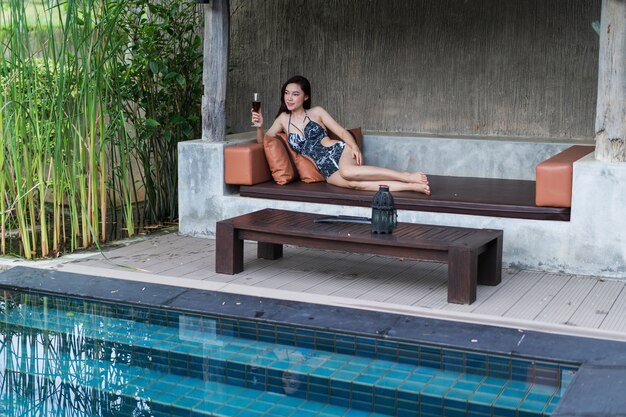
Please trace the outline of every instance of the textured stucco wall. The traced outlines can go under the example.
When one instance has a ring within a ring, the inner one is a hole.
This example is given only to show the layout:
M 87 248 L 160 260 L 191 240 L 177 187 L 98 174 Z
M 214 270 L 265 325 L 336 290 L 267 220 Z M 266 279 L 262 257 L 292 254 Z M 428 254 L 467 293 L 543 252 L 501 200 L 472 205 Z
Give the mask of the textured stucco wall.
M 314 104 L 324 105 L 345 127 L 360 126 L 371 131 L 426 133 L 430 134 L 549 138 L 589 142 L 593 137 L 597 85 L 598 37 L 590 24 L 600 16 L 600 0 L 231 0 L 230 68 L 227 95 L 227 124 L 229 133 L 249 130 L 250 93 L 257 91 L 263 94 L 265 118 L 272 120 L 278 107 L 280 86 L 289 76 L 300 73 L 312 80 Z

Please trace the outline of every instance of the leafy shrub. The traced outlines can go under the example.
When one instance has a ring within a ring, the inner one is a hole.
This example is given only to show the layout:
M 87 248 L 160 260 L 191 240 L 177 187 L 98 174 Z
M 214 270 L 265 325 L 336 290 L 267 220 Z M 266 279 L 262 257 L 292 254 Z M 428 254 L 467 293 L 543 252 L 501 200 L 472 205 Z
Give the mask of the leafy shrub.
M 126 117 L 131 126 L 134 139 L 132 143 L 133 149 L 143 169 L 145 193 L 145 215 L 147 220 L 153 223 L 176 218 L 178 213 L 177 190 L 177 142 L 200 137 L 201 133 L 200 105 L 203 91 L 202 82 L 202 52 L 200 31 L 202 27 L 202 14 L 194 3 L 185 1 L 170 1 L 156 2 L 144 0 L 128 0 L 128 12 L 121 26 L 128 39 L 128 48 L 121 51 L 117 73 Z

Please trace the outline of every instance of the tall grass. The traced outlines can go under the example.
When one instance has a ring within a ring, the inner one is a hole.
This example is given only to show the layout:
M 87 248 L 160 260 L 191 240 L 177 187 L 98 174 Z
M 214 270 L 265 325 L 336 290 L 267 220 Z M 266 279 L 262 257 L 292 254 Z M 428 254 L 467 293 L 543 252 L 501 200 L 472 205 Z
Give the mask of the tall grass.
M 106 237 L 105 228 L 107 212 L 107 184 L 113 173 L 107 170 L 106 156 L 111 150 L 110 131 L 119 132 L 119 104 L 109 74 L 124 39 L 118 33 L 117 24 L 124 10 L 124 1 L 78 0 L 59 3 L 53 0 L 38 0 L 40 13 L 33 15 L 26 7 L 34 3 L 21 0 L 6 0 L 0 4 L 1 43 L 3 59 L 0 65 L 0 170 L 2 253 L 6 251 L 5 238 L 9 229 L 17 229 L 22 244 L 24 257 L 47 256 L 59 253 L 66 247 L 71 251 L 103 241 Z M 133 204 L 128 199 L 128 184 L 121 184 L 117 191 L 123 204 Z M 33 42 L 32 30 L 45 32 L 44 42 Z M 126 221 L 132 224 L 132 210 L 126 210 Z
M 17 232 L 21 243 L 21 255 L 27 258 L 52 256 L 103 242 L 107 236 L 107 219 L 113 218 L 131 236 L 137 232 L 139 222 L 146 219 L 152 224 L 177 218 L 177 142 L 199 137 L 202 60 L 199 30 L 203 18 L 198 8 L 189 0 L 156 1 L 150 0 L 0 0 L 0 46 L 3 59 L 0 66 L 0 218 L 2 255 L 7 252 L 6 236 Z

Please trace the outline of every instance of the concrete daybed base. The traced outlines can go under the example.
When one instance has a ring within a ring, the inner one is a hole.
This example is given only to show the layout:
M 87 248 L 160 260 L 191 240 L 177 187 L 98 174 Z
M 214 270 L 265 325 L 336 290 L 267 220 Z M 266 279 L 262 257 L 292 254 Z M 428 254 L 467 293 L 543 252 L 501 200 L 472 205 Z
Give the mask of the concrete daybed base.
M 626 218 L 622 215 L 626 202 L 626 164 L 611 164 L 596 160 L 591 153 L 579 159 L 570 158 L 572 182 L 571 200 L 566 207 L 571 207 L 570 221 L 545 221 L 520 218 L 473 215 L 400 209 L 399 218 L 401 222 L 504 230 L 503 265 L 510 268 L 620 278 L 626 277 Z M 179 232 L 184 235 L 214 237 L 216 221 L 269 207 L 334 215 L 367 215 L 370 200 L 366 197 L 359 203 L 349 201 L 350 207 L 332 203 L 364 193 L 335 189 L 329 204 L 311 203 L 300 197 L 274 195 L 270 198 L 242 197 L 239 191 L 261 193 L 261 188 L 252 189 L 226 181 L 225 172 L 232 162 L 227 157 L 227 149 L 251 142 L 248 136 L 223 142 L 189 141 L 179 143 Z M 435 182 L 435 175 L 525 180 L 531 190 L 535 177 L 535 166 L 572 146 L 567 144 L 524 141 L 498 141 L 485 139 L 409 137 L 385 136 L 371 134 L 364 137 L 365 158 L 369 163 L 405 171 L 420 167 Z M 329 187 L 325 184 L 292 184 L 291 188 L 275 186 L 277 193 L 288 194 L 297 191 L 297 187 L 306 186 L 307 194 L 318 187 Z M 263 154 L 259 152 L 258 163 L 267 171 L 267 163 Z M 234 164 L 238 171 L 246 170 L 245 164 Z M 441 188 L 429 199 L 433 205 Z M 533 197 L 527 197 L 526 204 L 533 207 Z M 413 193 L 414 202 L 425 197 Z M 267 178 L 254 183 L 260 185 L 272 178 Z
M 430 175 L 429 180 L 433 194 L 429 196 L 414 192 L 393 192 L 396 208 L 403 210 L 411 210 L 526 219 L 570 221 L 570 208 L 535 206 L 535 181 L 503 179 L 444 176 Z M 298 181 L 285 185 L 278 185 L 272 181 L 257 184 L 240 186 L 240 195 L 248 197 L 352 206 L 369 207 L 374 193 L 337 187 L 324 183 L 305 183 Z

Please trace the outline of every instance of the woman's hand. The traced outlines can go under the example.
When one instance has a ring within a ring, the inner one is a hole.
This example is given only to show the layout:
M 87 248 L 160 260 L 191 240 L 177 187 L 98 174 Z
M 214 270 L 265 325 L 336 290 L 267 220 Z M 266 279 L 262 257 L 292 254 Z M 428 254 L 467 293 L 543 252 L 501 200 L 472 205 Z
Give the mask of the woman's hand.
M 357 146 L 351 146 L 352 158 L 356 160 L 357 165 L 362 165 L 362 154 L 360 150 Z
M 262 114 L 251 109 L 251 115 L 252 113 L 251 120 L 252 124 L 258 128 L 262 128 L 263 126 L 263 118 Z

